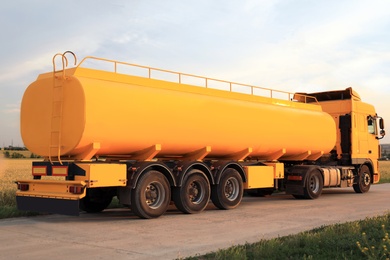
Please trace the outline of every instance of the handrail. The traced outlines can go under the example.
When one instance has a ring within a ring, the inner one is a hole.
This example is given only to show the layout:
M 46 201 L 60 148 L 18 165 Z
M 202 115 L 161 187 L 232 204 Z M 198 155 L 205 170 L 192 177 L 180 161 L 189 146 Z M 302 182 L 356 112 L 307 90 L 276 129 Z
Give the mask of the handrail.
M 68 60 L 65 55 L 69 53 L 73 55 L 74 59 L 74 65 L 78 64 L 77 63 L 77 59 L 75 54 L 71 51 L 66 51 L 63 53 L 58 53 L 54 55 L 52 59 L 53 69 L 53 73 L 54 75 L 57 71 L 56 69 L 56 65 L 55 61 L 57 57 L 57 56 L 61 56 L 62 66 L 62 76 L 64 80 L 66 78 L 65 73 L 65 68 L 68 67 Z
M 176 75 L 178 76 L 177 82 L 172 81 L 183 85 L 182 80 L 183 76 L 188 77 L 199 79 L 203 79 L 206 88 L 211 88 L 210 85 L 211 82 L 215 82 L 226 83 L 229 88 L 229 92 L 244 93 L 239 91 L 233 91 L 233 86 L 249 88 L 250 90 L 250 94 L 254 96 L 264 96 L 262 95 L 257 95 L 255 90 L 269 92 L 269 97 L 274 99 L 275 93 L 281 94 L 285 94 L 288 98 L 289 101 L 297 101 L 305 103 L 318 103 L 318 101 L 315 97 L 307 95 L 294 93 L 255 86 L 251 85 L 217 79 L 201 76 L 190 74 L 173 71 L 146 66 L 124 62 L 102 58 L 91 56 L 86 56 L 76 67 L 81 67 L 84 62 L 89 59 L 113 63 L 114 67 L 114 72 L 118 74 L 118 65 L 124 65 L 137 68 L 146 69 L 148 73 L 148 78 L 153 80 L 152 73 L 153 71 Z M 299 97 L 298 100 L 294 98 Z

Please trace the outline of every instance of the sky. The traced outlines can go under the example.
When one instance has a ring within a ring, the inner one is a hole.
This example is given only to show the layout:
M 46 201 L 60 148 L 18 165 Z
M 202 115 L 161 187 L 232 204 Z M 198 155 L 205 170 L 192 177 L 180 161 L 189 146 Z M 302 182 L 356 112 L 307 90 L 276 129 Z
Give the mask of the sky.
M 80 59 L 86 56 L 95 56 L 247 84 L 290 92 L 310 92 L 336 90 L 351 87 L 360 94 L 363 101 L 375 105 L 378 114 L 384 118 L 388 135 L 380 143 L 390 143 L 390 0 L 325 0 L 321 1 L 297 0 L 171 0 L 167 1 L 155 0 L 72 0 L 62 1 L 40 0 L 15 0 L 2 3 L 0 14 L 1 41 L 0 46 L 0 147 L 9 145 L 23 146 L 19 128 L 20 105 L 24 90 L 41 73 L 52 71 L 52 56 L 71 49 Z

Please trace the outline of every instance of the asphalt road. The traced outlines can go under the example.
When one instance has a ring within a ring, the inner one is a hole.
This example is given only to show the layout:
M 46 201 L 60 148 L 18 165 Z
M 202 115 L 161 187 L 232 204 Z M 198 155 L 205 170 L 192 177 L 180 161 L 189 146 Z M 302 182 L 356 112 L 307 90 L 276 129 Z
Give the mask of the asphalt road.
M 224 211 L 216 209 L 211 202 L 205 211 L 199 214 L 191 215 L 182 214 L 172 206 L 166 214 L 158 219 L 144 220 L 138 218 L 127 209 L 107 210 L 98 214 L 83 214 L 78 217 L 55 215 L 0 220 L 0 258 L 9 259 L 115 259 L 173 259 L 205 253 L 238 244 L 292 234 L 329 224 L 346 222 L 384 214 L 390 212 L 390 184 L 372 185 L 370 192 L 366 194 L 355 194 L 352 188 L 324 190 L 322 196 L 316 200 L 297 200 L 287 195 L 279 194 L 264 198 L 245 197 L 237 209 Z

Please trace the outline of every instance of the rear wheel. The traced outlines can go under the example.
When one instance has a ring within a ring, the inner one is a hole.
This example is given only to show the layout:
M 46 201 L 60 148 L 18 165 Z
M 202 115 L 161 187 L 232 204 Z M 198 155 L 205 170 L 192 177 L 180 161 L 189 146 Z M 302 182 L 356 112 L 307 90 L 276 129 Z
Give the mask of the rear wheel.
M 362 165 L 359 170 L 357 178 L 357 183 L 355 184 L 353 184 L 353 188 L 356 193 L 365 193 L 369 191 L 371 183 L 371 173 L 369 167 L 366 165 Z
M 212 187 L 212 194 L 211 198 L 214 205 L 220 209 L 232 209 L 238 206 L 242 200 L 243 194 L 243 184 L 242 179 L 239 173 L 234 169 L 230 168 L 223 172 L 220 182 Z
M 206 175 L 202 171 L 194 169 L 187 173 L 184 179 L 181 187 L 174 188 L 173 193 L 173 200 L 177 208 L 182 212 L 191 214 L 195 213 L 199 213 L 205 209 L 209 202 L 210 196 L 210 186 L 209 181 Z
M 147 219 L 152 218 L 156 218 L 160 216 L 165 213 L 169 205 L 171 196 L 169 183 L 167 179 L 160 171 L 150 170 L 142 175 L 137 183 L 136 188 L 132 190 L 131 195 L 131 208 L 134 213 L 139 217 Z
M 113 197 L 113 195 L 112 190 L 108 189 L 100 188 L 89 188 L 86 192 L 86 196 L 79 201 L 79 209 L 88 213 L 95 213 L 100 212 L 107 208 L 111 202 Z
M 321 195 L 323 187 L 323 182 L 321 173 L 317 170 L 313 170 L 307 173 L 306 182 L 304 189 L 304 193 L 303 197 L 306 199 L 315 199 L 319 197 Z

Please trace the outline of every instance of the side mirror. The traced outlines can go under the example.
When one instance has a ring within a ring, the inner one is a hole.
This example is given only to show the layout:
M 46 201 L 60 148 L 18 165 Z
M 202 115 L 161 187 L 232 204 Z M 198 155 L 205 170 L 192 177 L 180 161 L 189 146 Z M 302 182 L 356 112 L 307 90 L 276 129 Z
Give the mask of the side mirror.
M 385 134 L 384 126 L 384 122 L 383 118 L 379 118 L 379 123 L 380 131 L 379 133 L 381 137 L 375 137 L 378 139 L 383 139 L 386 133 Z

